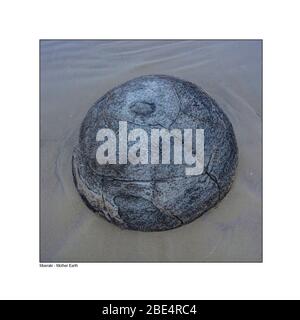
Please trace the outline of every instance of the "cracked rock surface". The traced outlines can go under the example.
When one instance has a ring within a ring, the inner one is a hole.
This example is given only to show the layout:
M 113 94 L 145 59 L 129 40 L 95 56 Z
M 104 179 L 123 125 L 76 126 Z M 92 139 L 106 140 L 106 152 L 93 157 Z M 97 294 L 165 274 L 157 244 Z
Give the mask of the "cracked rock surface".
M 238 151 L 234 132 L 230 121 L 218 105 L 204 90 L 189 82 L 169 76 L 141 76 L 111 90 L 96 102 L 88 112 L 81 126 L 78 145 L 74 148 L 72 166 L 75 185 L 82 198 L 90 209 L 122 228 L 144 231 L 160 231 L 175 228 L 192 221 L 221 201 L 230 189 L 234 179 L 238 158 Z M 127 121 L 129 131 L 135 128 L 143 128 L 150 138 L 152 128 L 181 129 L 204 129 L 205 138 L 204 147 L 204 170 L 202 174 L 197 176 L 186 176 L 185 171 L 186 165 L 164 165 L 135 165 L 129 164 L 99 165 L 96 160 L 96 151 L 99 145 L 95 138 L 99 129 L 106 127 L 112 129 L 116 134 L 118 142 L 119 121 Z

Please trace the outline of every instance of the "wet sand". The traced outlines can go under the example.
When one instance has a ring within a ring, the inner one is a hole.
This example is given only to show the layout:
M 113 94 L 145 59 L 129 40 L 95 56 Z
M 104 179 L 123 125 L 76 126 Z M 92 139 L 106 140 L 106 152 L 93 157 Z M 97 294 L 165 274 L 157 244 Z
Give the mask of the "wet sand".
M 252 261 L 260 261 L 262 255 L 261 240 L 261 178 L 262 174 L 261 151 L 261 43 L 256 41 L 47 41 L 41 41 L 41 48 L 41 217 L 40 221 L 41 229 L 41 261 L 74 261 L 78 262 L 101 261 L 197 261 L 203 262 Z M 80 124 L 88 110 L 96 100 L 110 89 L 132 78 L 146 74 L 165 74 L 191 81 L 205 89 L 211 96 L 215 98 L 231 120 L 235 131 L 239 150 L 239 162 L 236 179 L 230 192 L 218 206 L 188 225 L 170 231 L 145 233 L 136 231 L 122 230 L 91 212 L 82 201 L 74 186 L 71 169 L 71 160 L 73 148 L 77 143 Z

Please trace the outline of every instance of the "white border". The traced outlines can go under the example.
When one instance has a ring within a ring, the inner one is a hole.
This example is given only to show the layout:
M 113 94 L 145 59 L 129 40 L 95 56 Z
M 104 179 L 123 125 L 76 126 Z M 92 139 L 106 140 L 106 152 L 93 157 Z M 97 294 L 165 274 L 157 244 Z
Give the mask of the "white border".
M 299 196 L 299 144 L 297 139 L 299 124 L 299 43 L 298 39 L 299 21 L 296 1 L 285 1 L 282 5 L 277 1 L 227 1 L 118 1 L 103 2 L 94 1 L 11 1 L 1 5 L 1 102 L 1 203 L 0 244 L 1 248 L 0 281 L 0 299 L 136 299 L 159 298 L 176 299 L 246 299 L 299 298 L 299 271 L 300 215 L 297 203 Z M 264 42 L 264 248 L 264 262 L 260 264 L 101 264 L 82 264 L 78 269 L 41 269 L 38 262 L 39 244 L 38 218 L 39 214 L 39 161 L 38 123 L 39 93 L 39 38 L 230 38 L 263 38 Z

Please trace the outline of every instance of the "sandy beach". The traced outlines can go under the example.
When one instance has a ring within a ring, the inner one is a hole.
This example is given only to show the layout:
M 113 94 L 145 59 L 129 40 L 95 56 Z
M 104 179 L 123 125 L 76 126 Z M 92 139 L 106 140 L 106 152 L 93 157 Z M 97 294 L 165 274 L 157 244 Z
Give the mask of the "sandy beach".
M 41 88 L 40 123 L 40 162 L 41 166 L 40 197 L 41 202 L 40 223 L 40 258 L 42 262 L 115 262 L 119 261 L 130 262 L 259 262 L 262 258 L 262 151 L 261 138 L 262 134 L 261 77 L 261 41 L 185 41 L 41 41 L 40 54 L 40 84 Z M 221 203 L 193 222 L 177 229 L 161 232 L 143 232 L 122 230 L 91 212 L 82 201 L 73 183 L 71 163 L 73 148 L 77 144 L 80 125 L 88 110 L 98 98 L 114 87 L 132 78 L 148 74 L 164 74 L 181 78 L 192 82 L 204 88 L 219 104 L 231 120 L 236 135 L 239 151 L 239 162 L 235 181 L 231 190 Z

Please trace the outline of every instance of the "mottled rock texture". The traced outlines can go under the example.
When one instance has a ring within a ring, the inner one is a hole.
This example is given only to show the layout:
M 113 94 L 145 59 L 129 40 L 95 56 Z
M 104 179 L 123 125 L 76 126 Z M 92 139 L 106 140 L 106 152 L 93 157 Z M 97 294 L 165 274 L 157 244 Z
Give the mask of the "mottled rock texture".
M 90 209 L 122 228 L 145 231 L 160 231 L 175 228 L 192 221 L 217 204 L 228 193 L 233 181 L 238 159 L 238 153 L 236 141 L 232 126 L 226 115 L 212 98 L 203 90 L 192 83 L 172 77 L 151 75 L 137 78 L 129 81 L 120 86 L 113 89 L 100 98 L 88 112 L 80 128 L 79 144 L 74 150 L 72 163 L 74 180 L 77 189 L 82 198 Z M 128 121 L 128 131 L 135 128 L 143 128 L 150 138 L 150 129 L 157 128 L 175 129 L 198 128 L 204 129 L 205 137 L 204 149 L 205 161 L 203 174 L 196 176 L 186 176 L 185 171 L 186 165 L 135 165 L 129 164 L 99 165 L 96 159 L 96 151 L 99 145 L 95 138 L 98 130 L 105 127 L 112 129 L 118 136 L 119 121 Z

